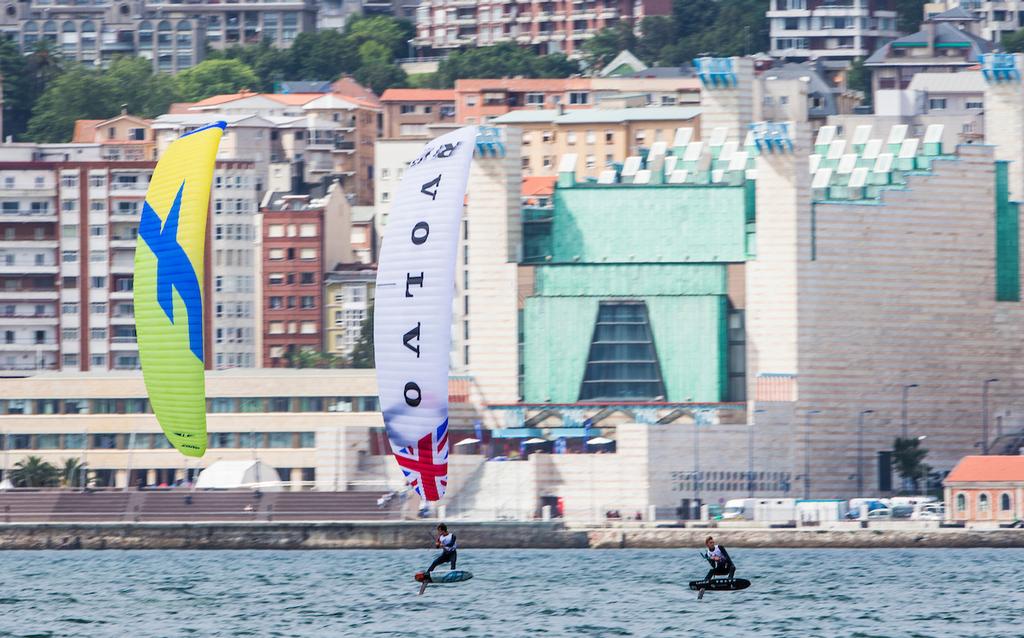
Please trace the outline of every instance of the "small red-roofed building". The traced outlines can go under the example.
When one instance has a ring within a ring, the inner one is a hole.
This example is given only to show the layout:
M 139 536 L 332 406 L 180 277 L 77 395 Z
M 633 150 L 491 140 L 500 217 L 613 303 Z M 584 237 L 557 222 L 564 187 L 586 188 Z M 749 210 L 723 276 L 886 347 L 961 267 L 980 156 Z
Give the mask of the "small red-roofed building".
M 962 458 L 944 481 L 947 519 L 959 522 L 1010 522 L 1024 518 L 1024 455 L 973 455 Z

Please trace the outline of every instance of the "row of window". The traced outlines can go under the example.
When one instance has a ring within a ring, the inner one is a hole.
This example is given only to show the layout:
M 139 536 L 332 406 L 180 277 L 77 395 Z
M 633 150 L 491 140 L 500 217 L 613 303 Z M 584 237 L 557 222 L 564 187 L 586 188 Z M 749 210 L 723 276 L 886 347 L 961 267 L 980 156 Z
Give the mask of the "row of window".
M 276 335 L 289 334 L 298 334 L 313 335 L 318 334 L 318 325 L 316 321 L 288 321 L 286 327 L 286 322 L 282 321 L 270 321 L 268 327 L 268 334 L 272 335 Z
M 127 449 L 169 449 L 173 446 L 162 433 L 99 433 L 87 435 L 82 433 L 48 434 L 7 433 L 0 437 L 0 449 L 11 450 L 36 450 Z M 208 445 L 212 448 L 315 448 L 315 432 L 247 432 L 243 433 L 212 433 L 208 435 Z
M 17 187 L 18 181 L 16 175 L 5 175 L 2 182 L 5 189 L 12 189 Z M 33 188 L 46 188 L 46 179 L 44 175 L 35 175 L 33 178 Z
M 293 285 L 297 283 L 304 285 L 313 285 L 317 283 L 317 272 L 307 272 L 293 273 L 268 273 L 268 282 L 270 286 L 281 285 Z
M 282 260 L 295 260 L 296 258 L 308 261 L 317 259 L 318 251 L 316 248 L 308 247 L 297 249 L 293 247 L 287 248 L 270 248 L 268 251 L 268 258 L 273 261 Z
M 137 354 L 129 353 L 118 353 L 113 356 L 112 365 L 111 367 L 116 370 L 136 370 L 140 369 L 140 362 Z M 105 369 L 108 364 L 108 355 L 103 353 L 92 353 L 89 358 L 89 362 L 92 369 Z M 76 353 L 66 353 L 62 355 L 62 366 L 66 369 L 71 369 L 78 368 L 80 364 L 80 356 Z
M 976 514 L 990 514 L 991 508 L 990 495 L 984 492 L 977 495 L 976 500 Z M 1012 495 L 1008 492 L 1003 492 L 999 497 L 999 512 L 1011 512 L 1013 508 Z M 968 501 L 967 496 L 963 492 L 956 495 L 955 503 L 956 513 L 966 514 Z
M 272 296 L 268 298 L 268 309 L 272 310 L 291 309 L 299 308 L 309 310 L 317 308 L 316 297 L 311 295 L 305 296 Z
M 379 402 L 377 396 L 332 396 L 328 397 L 220 397 L 207 399 L 207 411 L 211 413 L 265 413 L 288 412 L 379 412 Z M 0 400 L 0 414 L 17 415 L 91 414 L 148 414 L 153 412 L 147 398 L 95 398 L 91 399 L 14 399 Z

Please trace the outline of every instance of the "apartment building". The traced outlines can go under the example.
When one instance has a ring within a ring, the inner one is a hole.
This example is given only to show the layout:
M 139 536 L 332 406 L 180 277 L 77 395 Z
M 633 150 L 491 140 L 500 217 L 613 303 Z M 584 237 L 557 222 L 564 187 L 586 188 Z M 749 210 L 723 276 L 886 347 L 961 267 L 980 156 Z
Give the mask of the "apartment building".
M 352 262 L 351 233 L 351 209 L 342 190 L 334 186 L 324 198 L 312 199 L 307 195 L 269 193 L 263 206 L 260 251 L 262 356 L 264 367 L 293 367 L 301 351 L 320 352 L 324 351 L 324 273 L 328 265 Z
M 376 276 L 376 265 L 357 263 L 337 264 L 325 273 L 324 286 L 324 352 L 349 360 L 362 335 L 364 324 L 373 305 Z
M 700 139 L 700 109 L 692 107 L 640 108 L 598 108 L 570 111 L 551 110 L 522 110 L 509 113 L 492 120 L 495 124 L 512 126 L 522 129 L 521 164 L 524 175 L 537 176 L 553 176 L 557 174 L 559 158 L 570 153 L 576 156 L 576 174 L 582 177 L 596 178 L 604 171 L 658 142 L 672 144 L 676 129 L 689 127 L 694 133 L 694 139 Z
M 385 91 L 380 98 L 383 114 L 383 138 L 428 138 L 430 134 L 428 127 L 433 124 L 450 124 L 455 122 L 455 106 L 456 96 L 454 90 L 418 89 L 397 89 L 393 88 Z
M 884 44 L 900 35 L 897 29 L 897 12 L 894 0 L 769 0 L 767 15 L 770 25 L 770 56 L 797 60 L 814 59 L 848 61 L 867 56 Z
M 105 0 L 93 3 L 84 3 L 71 0 L 33 0 L 26 2 L 10 3 L 0 15 L 0 31 L 19 44 L 23 52 L 31 52 L 39 42 L 49 42 L 65 58 L 91 65 L 106 67 L 116 56 L 129 55 L 152 60 L 154 70 L 173 73 L 193 66 L 202 60 L 206 50 L 267 41 L 278 47 L 288 47 L 300 32 L 315 30 L 317 9 L 314 0 L 277 0 L 263 3 L 252 0 L 224 3 L 213 0 L 139 0 L 134 2 Z
M 296 179 L 307 185 L 325 185 L 337 180 L 358 204 L 370 204 L 373 199 L 373 144 L 379 133 L 381 107 L 377 99 L 350 89 L 352 83 L 342 80 L 335 83 L 336 88 L 348 92 L 263 94 L 246 91 L 235 94 L 214 96 L 196 103 L 176 106 L 174 112 L 160 116 L 154 122 L 158 152 L 183 133 L 218 119 L 227 121 L 229 125 L 220 146 L 218 159 L 245 159 L 256 162 L 261 193 L 268 189 L 272 164 L 284 176 L 279 179 L 286 182 Z
M 3 341 L 0 345 L 0 369 L 92 370 L 135 369 L 139 365 L 133 305 L 133 273 L 138 221 L 155 162 L 102 160 L 100 144 L 67 146 L 59 157 L 40 159 L 42 146 L 19 144 L 0 147 L 0 276 L 0 323 L 3 327 Z M 253 166 L 252 162 L 217 162 L 210 220 L 211 249 L 207 256 L 204 296 L 215 308 L 228 302 L 227 292 L 240 291 L 247 276 L 244 236 L 252 237 L 251 222 L 254 209 Z M 206 324 L 209 366 L 253 365 L 253 320 L 250 308 L 243 306 L 228 315 L 211 317 Z M 229 227 L 221 223 L 229 205 L 233 221 L 224 240 L 218 235 Z
M 635 3 L 629 0 L 533 0 L 527 2 L 511 3 L 498 0 L 481 0 L 477 2 L 462 0 L 442 0 L 419 6 L 416 13 L 416 36 L 411 44 L 422 54 L 439 53 L 460 47 L 485 46 L 505 42 L 510 42 L 529 47 L 541 54 L 561 52 L 571 56 L 579 54 L 580 46 L 602 29 L 623 20 L 633 20 L 635 11 Z M 648 2 L 646 16 L 658 11 L 659 4 Z

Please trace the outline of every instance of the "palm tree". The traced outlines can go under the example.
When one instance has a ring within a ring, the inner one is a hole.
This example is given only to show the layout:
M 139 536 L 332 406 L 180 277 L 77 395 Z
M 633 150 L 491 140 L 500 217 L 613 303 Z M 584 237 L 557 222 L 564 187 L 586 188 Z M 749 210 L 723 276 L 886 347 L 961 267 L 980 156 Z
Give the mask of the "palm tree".
M 921 447 L 921 438 L 896 438 L 893 447 L 893 459 L 895 464 L 896 472 L 913 486 L 919 479 L 927 477 L 930 467 L 922 462 L 928 453 L 927 449 Z
M 60 469 L 62 486 L 76 488 L 81 487 L 81 482 L 83 466 L 78 458 L 67 458 Z
M 16 487 L 35 487 L 54 486 L 58 484 L 60 476 L 60 470 L 48 462 L 44 461 L 39 456 L 28 456 L 27 458 L 16 463 L 12 472 L 12 481 Z

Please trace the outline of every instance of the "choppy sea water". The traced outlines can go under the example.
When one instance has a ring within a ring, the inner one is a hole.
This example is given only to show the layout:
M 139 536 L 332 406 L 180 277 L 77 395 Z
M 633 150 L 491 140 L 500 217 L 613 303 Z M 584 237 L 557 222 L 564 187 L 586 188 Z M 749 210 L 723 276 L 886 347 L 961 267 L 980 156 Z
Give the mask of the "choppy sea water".
M 784 636 L 789 637 L 1024 636 L 1024 550 L 746 550 L 738 547 L 730 551 L 739 568 L 737 575 L 754 581 L 751 588 L 740 592 L 709 592 L 699 603 L 686 582 L 704 576 L 706 565 L 694 550 L 478 550 L 460 549 L 459 568 L 474 572 L 474 579 L 466 583 L 431 586 L 421 598 L 411 575 L 431 560 L 432 551 L 53 551 L 0 553 L 0 637 L 109 637 L 250 636 L 261 637 L 388 636 L 501 637 L 524 636 Z

